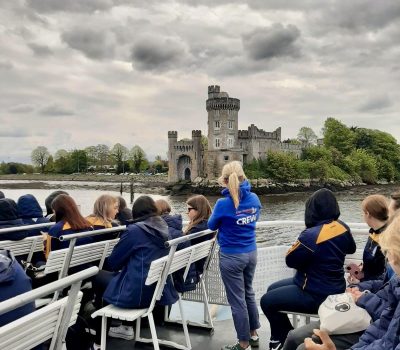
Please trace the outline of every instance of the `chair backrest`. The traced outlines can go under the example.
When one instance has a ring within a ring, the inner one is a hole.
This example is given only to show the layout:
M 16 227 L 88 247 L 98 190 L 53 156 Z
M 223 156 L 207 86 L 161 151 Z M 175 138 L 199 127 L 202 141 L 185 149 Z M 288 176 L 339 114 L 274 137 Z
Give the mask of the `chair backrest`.
M 15 241 L 8 240 L 0 241 L 0 248 L 9 250 L 15 255 L 13 256 L 29 255 L 39 251 L 43 251 L 44 246 L 43 245 L 43 235 L 34 236 L 25 238 L 21 240 Z M 28 257 L 27 261 L 30 261 L 29 256 Z
M 114 247 L 120 239 L 115 239 L 93 243 L 77 246 L 74 249 L 70 263 L 68 268 L 77 266 L 93 262 L 100 261 L 99 268 L 101 268 L 104 262 L 104 259 L 110 255 Z M 60 272 L 62 269 L 67 256 L 68 252 L 70 248 L 67 248 L 58 250 L 51 251 L 48 257 L 45 268 L 44 273 L 47 274 L 55 272 Z
M 0 328 L 0 342 L 2 350 L 24 350 L 31 349 L 40 344 L 52 338 L 52 345 L 50 349 L 54 348 L 55 340 L 57 336 L 59 326 L 68 302 L 68 298 L 65 297 L 38 310 Z M 75 324 L 80 306 L 82 295 L 80 291 L 73 305 L 73 309 L 71 318 L 68 324 L 68 326 Z
M 0 315 L 7 313 L 56 291 L 71 287 L 67 297 L 63 298 L 18 319 L 4 326 L 0 327 L 0 345 L 2 350 L 26 350 L 31 349 L 49 339 L 51 339 L 50 350 L 59 350 L 63 349 L 66 334 L 68 327 L 76 322 L 77 316 L 80 306 L 80 302 L 82 295 L 80 291 L 82 280 L 89 278 L 98 273 L 98 267 L 92 267 L 72 275 L 25 293 L 16 296 L 0 303 Z

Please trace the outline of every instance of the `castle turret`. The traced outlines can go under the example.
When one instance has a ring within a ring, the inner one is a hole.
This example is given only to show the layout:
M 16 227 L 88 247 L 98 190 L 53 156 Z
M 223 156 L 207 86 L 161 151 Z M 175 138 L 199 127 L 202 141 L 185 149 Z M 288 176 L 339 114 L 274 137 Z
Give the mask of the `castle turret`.
M 177 180 L 177 172 L 176 155 L 176 151 L 175 147 L 177 143 L 178 134 L 177 131 L 168 131 L 168 158 L 169 164 L 168 177 L 168 181 L 171 182 L 176 182 Z

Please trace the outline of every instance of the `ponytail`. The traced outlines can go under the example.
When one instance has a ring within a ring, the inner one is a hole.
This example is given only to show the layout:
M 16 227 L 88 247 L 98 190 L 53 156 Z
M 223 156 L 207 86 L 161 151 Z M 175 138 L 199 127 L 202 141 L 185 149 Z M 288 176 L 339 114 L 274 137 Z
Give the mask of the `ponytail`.
M 227 186 L 230 194 L 233 200 L 235 208 L 237 209 L 239 205 L 239 188 L 240 182 L 237 174 L 234 172 L 229 175 L 228 182 Z

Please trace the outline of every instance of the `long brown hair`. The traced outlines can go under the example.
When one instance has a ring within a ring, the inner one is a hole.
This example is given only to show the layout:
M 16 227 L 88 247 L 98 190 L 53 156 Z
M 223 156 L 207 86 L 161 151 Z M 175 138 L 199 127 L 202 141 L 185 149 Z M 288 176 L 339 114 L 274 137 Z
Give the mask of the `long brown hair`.
M 62 221 L 66 222 L 70 225 L 72 230 L 79 230 L 91 227 L 91 224 L 81 215 L 77 206 L 73 198 L 69 196 L 64 194 L 60 194 L 53 200 L 52 204 L 52 208 L 55 214 L 56 218 L 56 222 Z
M 186 234 L 195 226 L 199 223 L 203 221 L 208 219 L 211 215 L 212 210 L 209 202 L 205 196 L 201 195 L 197 195 L 190 197 L 186 202 L 186 204 L 195 209 L 197 213 L 197 214 L 189 224 L 187 228 L 185 229 L 184 233 Z
M 387 199 L 383 195 L 375 194 L 373 195 L 368 196 L 363 200 L 362 205 L 362 209 L 364 212 L 368 212 L 372 217 L 380 221 L 384 222 L 388 220 L 388 208 Z

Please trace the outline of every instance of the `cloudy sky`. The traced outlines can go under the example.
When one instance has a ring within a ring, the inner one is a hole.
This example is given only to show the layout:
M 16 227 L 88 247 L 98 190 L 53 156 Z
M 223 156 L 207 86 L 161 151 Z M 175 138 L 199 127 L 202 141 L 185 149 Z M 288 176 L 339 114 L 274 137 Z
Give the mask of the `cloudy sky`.
M 233 97 L 240 98 L 239 126 L 242 130 L 252 123 L 270 132 L 281 125 L 283 138 L 295 137 L 302 126 L 310 126 L 319 135 L 326 117 L 335 117 L 349 126 L 360 126 L 388 131 L 400 140 L 399 108 L 400 104 L 400 1 L 386 0 L 247 0 L 32 0 L 0 0 L 0 161 L 30 161 L 31 149 L 44 144 L 52 153 L 59 149 L 74 149 L 102 143 L 111 146 L 119 142 L 130 148 L 138 143 L 151 158 L 158 154 L 165 156 L 167 148 L 167 130 L 178 130 L 178 138 L 189 137 L 192 129 L 207 130 L 207 115 L 205 107 L 208 85 L 218 84 Z

